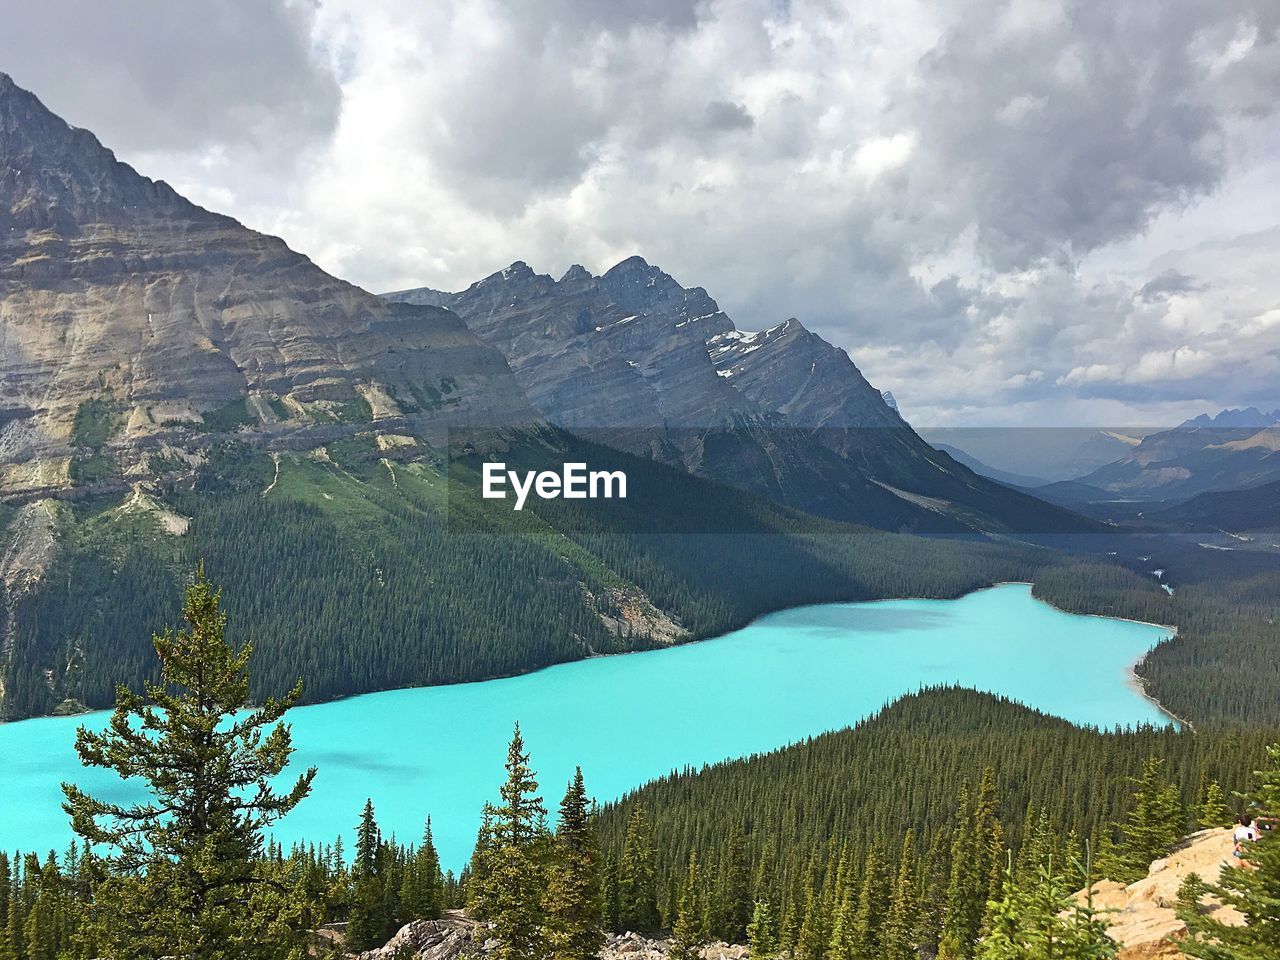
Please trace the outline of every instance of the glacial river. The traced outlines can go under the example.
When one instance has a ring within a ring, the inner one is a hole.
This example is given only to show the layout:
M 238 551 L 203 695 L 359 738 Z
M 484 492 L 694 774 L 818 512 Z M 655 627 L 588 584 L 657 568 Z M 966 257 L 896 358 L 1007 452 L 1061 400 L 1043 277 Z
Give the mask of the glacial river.
M 950 601 L 912 600 L 826 604 L 776 612 L 728 635 L 672 649 L 576 662 L 509 679 L 378 693 L 291 711 L 298 768 L 319 767 L 313 793 L 276 830 L 277 839 L 328 841 L 342 831 L 348 844 L 361 807 L 370 796 L 385 834 L 413 841 L 430 813 L 443 863 L 458 870 L 470 855 L 482 803 L 496 796 L 512 724 L 520 721 L 549 807 L 553 810 L 576 763 L 582 765 L 590 793 L 604 801 L 674 769 L 752 754 L 855 723 L 905 693 L 930 685 L 957 684 L 1004 695 L 1075 722 L 1104 728 L 1171 721 L 1133 685 L 1131 665 L 1171 631 L 1154 625 L 1063 613 L 1033 598 L 1026 584 L 1005 584 Z M 105 771 L 80 769 L 72 745 L 78 724 L 102 725 L 106 713 L 82 717 L 37 719 L 0 725 L 0 850 L 62 850 L 72 837 L 60 804 L 59 782 L 69 779 L 106 797 L 136 797 L 132 789 Z

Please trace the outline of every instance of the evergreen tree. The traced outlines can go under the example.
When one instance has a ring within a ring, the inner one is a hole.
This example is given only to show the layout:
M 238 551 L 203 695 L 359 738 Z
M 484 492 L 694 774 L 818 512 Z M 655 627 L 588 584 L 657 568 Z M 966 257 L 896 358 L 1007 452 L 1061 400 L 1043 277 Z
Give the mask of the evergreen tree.
M 670 951 L 671 960 L 699 960 L 699 949 L 707 940 L 704 924 L 704 912 L 702 900 L 702 880 L 696 854 L 690 854 L 685 879 L 680 892 L 676 918 L 673 930 Z
M 542 897 L 548 878 L 548 847 L 545 824 L 546 814 L 520 730 L 517 723 L 508 751 L 506 764 L 507 778 L 500 790 L 500 804 L 486 807 L 488 830 L 477 856 L 484 868 L 473 881 L 472 899 L 476 912 L 487 920 L 498 945 L 492 956 L 499 960 L 542 960 L 550 955 L 552 947 L 550 933 L 542 907 Z
M 1164 778 L 1164 760 L 1153 756 L 1144 763 L 1140 776 L 1134 779 L 1133 801 L 1123 832 L 1123 841 L 1106 864 L 1108 877 L 1122 882 L 1131 883 L 1145 876 L 1151 863 L 1165 855 L 1181 838 L 1186 824 L 1178 788 Z
M 10 860 L 6 853 L 0 850 L 0 960 L 15 960 L 15 954 L 9 931 L 9 913 L 11 903 L 10 899 L 12 878 Z
M 742 943 L 745 937 L 747 926 L 753 916 L 752 883 L 746 836 L 740 825 L 735 824 L 726 843 L 720 878 L 716 892 L 714 915 L 711 932 L 715 938 L 731 943 Z
M 357 828 L 356 839 L 356 850 L 353 865 L 356 875 L 373 876 L 376 872 L 378 859 L 382 845 L 381 833 L 376 821 L 374 808 L 371 798 L 366 800 Z
M 852 886 L 847 875 L 847 861 L 843 856 L 838 869 L 838 878 L 835 886 L 833 915 L 831 922 L 831 934 L 826 953 L 826 960 L 860 960 L 861 955 L 858 924 L 858 906 L 853 896 Z
M 1115 960 L 1118 947 L 1106 934 L 1107 925 L 1093 906 L 1091 889 L 1084 903 L 1075 902 L 1065 876 L 1055 871 L 1051 860 L 1040 864 L 1029 876 L 1016 874 L 1009 858 L 1001 900 L 993 905 L 990 914 L 991 928 L 978 947 L 977 960 Z M 1082 878 L 1088 870 L 1079 870 Z
M 749 960 L 772 960 L 779 952 L 779 945 L 775 919 L 768 900 L 755 900 L 752 917 L 747 929 L 747 939 L 749 950 Z
M 273 785 L 293 754 L 289 725 L 278 722 L 301 695 L 301 684 L 282 698 L 267 697 L 258 709 L 238 715 L 249 707 L 250 644 L 235 649 L 225 638 L 226 616 L 220 611 L 220 597 L 198 569 L 182 613 L 188 628 L 152 637 L 160 665 L 160 682 L 146 684 L 145 698 L 122 686 L 116 692 L 116 707 L 104 732 L 78 729 L 76 747 L 82 762 L 145 782 L 151 796 L 145 803 L 122 805 L 99 799 L 68 783 L 63 786 L 73 828 L 86 842 L 109 849 L 106 877 L 92 890 L 90 912 L 102 949 L 114 955 L 172 955 L 191 958 L 267 957 L 289 952 L 301 939 L 280 907 L 265 902 L 269 883 L 262 866 L 263 831 L 293 809 L 309 793 L 315 769 L 305 772 L 282 794 Z
M 609 853 L 605 859 L 603 870 L 602 885 L 603 916 L 604 928 L 608 931 L 621 932 L 620 907 L 619 870 L 617 860 L 613 854 Z
M 876 847 L 872 846 L 868 853 L 864 864 L 855 921 L 853 959 L 858 960 L 878 960 L 881 955 L 881 935 L 887 901 L 884 863 Z
M 918 907 L 915 873 L 914 831 L 908 831 L 904 837 L 893 891 L 893 895 L 882 938 L 884 960 L 913 960 L 917 955 L 916 939 Z
M 1208 780 L 1201 795 L 1197 812 L 1197 825 L 1203 829 L 1224 827 L 1231 822 L 1231 814 L 1221 787 L 1216 780 Z
M 593 960 L 604 941 L 597 843 L 581 768 L 577 768 L 560 804 L 555 843 L 555 862 L 547 895 L 547 911 L 551 924 L 554 960 Z
M 932 838 L 922 866 L 922 874 L 919 887 L 918 949 L 927 956 L 937 956 L 945 912 L 950 868 L 948 834 L 943 830 L 937 830 Z
M 951 868 L 938 955 L 941 960 L 969 960 L 973 955 L 985 908 L 987 885 L 980 852 L 980 839 L 975 833 L 975 822 L 967 789 L 962 789 L 957 807 L 953 831 L 950 860 Z
M 1188 926 L 1188 936 L 1179 944 L 1186 955 L 1207 960 L 1274 960 L 1280 956 L 1280 830 L 1262 830 L 1257 841 L 1245 844 L 1244 856 L 1249 866 L 1235 865 L 1224 867 L 1216 884 L 1193 883 L 1186 885 L 1179 915 Z M 1271 813 L 1280 810 L 1280 743 L 1269 748 L 1266 768 L 1257 772 L 1259 786 L 1248 798 L 1261 810 Z M 1201 899 L 1207 894 L 1244 916 L 1245 926 L 1231 927 L 1198 909 Z
M 659 925 L 655 855 L 651 844 L 649 823 L 644 807 L 636 807 L 629 821 L 622 856 L 619 866 L 619 926 L 628 930 L 647 933 L 656 931 Z
M 442 874 L 438 852 L 435 845 L 431 818 L 428 816 L 424 829 L 423 842 L 418 852 L 417 869 L 420 880 L 420 895 L 422 899 L 415 903 L 414 915 L 421 919 L 434 919 L 442 916 L 445 908 L 444 897 L 445 878 Z
M 353 886 L 350 913 L 346 929 L 344 945 L 348 951 L 364 951 L 382 945 L 391 933 L 396 919 L 391 908 L 387 889 L 388 881 L 381 870 L 386 854 L 371 799 L 366 799 L 356 831 L 356 849 L 352 872 Z
M 831 935 L 831 926 L 819 886 L 817 875 L 818 867 L 815 860 L 806 871 L 803 900 L 803 917 L 800 922 L 795 944 L 795 956 L 800 960 L 823 960 L 829 947 Z

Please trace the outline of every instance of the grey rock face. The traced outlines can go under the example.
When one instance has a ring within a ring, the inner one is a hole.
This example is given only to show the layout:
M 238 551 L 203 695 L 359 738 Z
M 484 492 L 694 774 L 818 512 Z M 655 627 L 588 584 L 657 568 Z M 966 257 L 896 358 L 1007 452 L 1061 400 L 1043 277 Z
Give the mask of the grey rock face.
M 415 921 L 405 926 L 383 947 L 362 953 L 347 955 L 355 960 L 402 960 L 409 957 L 419 960 L 457 960 L 487 957 L 493 950 L 494 942 L 485 940 L 484 929 L 458 914 L 453 914 L 440 921 Z M 599 955 L 601 960 L 667 960 L 670 955 L 669 941 L 651 939 L 632 933 L 609 936 Z M 744 946 L 713 942 L 701 949 L 702 960 L 746 960 L 749 951 Z
M 342 419 L 334 411 L 367 403 L 375 418 L 410 417 L 425 429 L 455 423 L 511 423 L 534 418 L 502 355 L 477 339 L 456 316 L 438 307 L 390 304 L 327 274 L 282 242 L 189 203 L 165 183 L 149 180 L 116 159 L 91 133 L 67 126 L 29 93 L 0 74 L 0 494 L 30 495 L 71 486 L 72 426 L 83 403 L 97 401 L 97 417 L 110 427 L 99 445 L 124 469 L 146 462 L 136 451 L 152 442 L 183 446 L 208 412 L 255 397 L 274 415 L 244 426 L 259 439 Z
M 502 351 L 534 407 L 551 422 L 635 452 L 678 464 L 699 475 L 734 484 L 812 513 L 894 529 L 941 530 L 1073 528 L 1068 514 L 982 478 L 925 443 L 866 380 L 847 354 L 791 319 L 758 334 L 741 332 L 702 287 L 686 288 L 657 267 L 633 256 L 596 278 L 577 264 L 557 281 L 519 261 L 454 295 L 426 289 L 388 294 L 393 302 L 438 303 L 458 313 L 473 332 Z
M 707 337 L 733 327 L 703 289 L 684 290 L 672 278 L 637 258 L 630 258 L 597 279 L 578 266 L 558 281 L 535 273 L 521 261 L 455 295 L 442 295 L 435 291 L 410 291 L 389 295 L 389 300 L 405 302 L 437 302 L 459 313 L 473 332 L 502 351 L 534 407 L 555 423 L 570 428 L 666 427 L 671 428 L 719 426 L 760 415 L 761 409 L 718 376 L 706 353 Z

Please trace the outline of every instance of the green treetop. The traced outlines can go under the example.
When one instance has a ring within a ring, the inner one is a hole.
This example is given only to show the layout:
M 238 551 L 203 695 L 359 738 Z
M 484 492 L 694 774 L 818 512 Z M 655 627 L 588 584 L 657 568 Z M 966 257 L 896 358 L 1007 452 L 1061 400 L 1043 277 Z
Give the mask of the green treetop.
M 300 684 L 282 698 L 268 698 L 257 710 L 248 710 L 251 645 L 233 646 L 225 637 L 226 617 L 220 610 L 220 596 L 199 570 L 188 590 L 183 615 L 187 628 L 152 637 L 160 665 L 160 681 L 146 684 L 144 696 L 119 686 L 114 711 L 104 731 L 79 728 L 75 747 L 84 765 L 111 769 L 146 786 L 148 799 L 127 805 L 92 796 L 71 784 L 62 785 L 74 830 L 89 843 L 106 849 L 106 876 L 92 892 L 91 921 L 105 953 L 112 955 L 169 955 L 194 958 L 266 957 L 288 952 L 296 943 L 295 931 L 281 929 L 289 912 L 271 898 L 277 894 L 261 866 L 264 830 L 292 810 L 309 793 L 316 770 L 305 771 L 282 793 L 273 786 L 293 754 L 290 726 L 279 721 L 301 694 Z

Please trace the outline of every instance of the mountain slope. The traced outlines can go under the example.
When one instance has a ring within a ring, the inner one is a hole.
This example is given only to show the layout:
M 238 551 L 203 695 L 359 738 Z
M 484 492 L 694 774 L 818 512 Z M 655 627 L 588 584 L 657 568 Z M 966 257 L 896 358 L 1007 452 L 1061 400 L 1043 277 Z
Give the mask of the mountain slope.
M 639 257 L 631 257 L 597 277 L 576 265 L 557 281 L 518 262 L 454 295 L 424 288 L 387 294 L 389 301 L 444 305 L 461 315 L 471 330 L 503 352 L 534 407 L 551 422 L 630 451 L 678 464 L 699 475 L 740 486 L 805 511 L 889 529 L 950 532 L 993 531 L 1032 532 L 1089 529 L 1089 521 L 983 478 L 927 445 L 867 381 L 846 354 L 791 319 L 758 334 L 739 331 L 702 287 L 687 288 Z
M 1227 410 L 1214 417 L 1200 416 L 1170 430 L 1149 435 L 1120 459 L 1081 478 L 1084 483 L 1128 497 L 1152 499 L 1172 499 L 1190 497 L 1202 492 L 1245 488 L 1280 479 L 1280 411 L 1266 415 L 1252 408 L 1245 410 Z
M 453 423 L 512 423 L 535 419 L 502 357 L 477 339 L 455 316 L 439 308 L 389 304 L 326 273 L 275 237 L 264 236 L 182 198 L 166 184 L 141 177 L 85 131 L 71 128 L 8 78 L 0 74 L 0 448 L 0 494 L 34 496 L 89 485 L 101 490 L 149 476 L 151 454 L 197 460 L 210 434 L 243 430 L 257 441 L 277 446 L 303 445 L 352 431 L 354 423 L 399 420 L 427 433 Z
M 89 133 L 72 129 L 5 77 L 0 82 L 0 657 L 0 717 L 109 704 L 117 681 L 137 685 L 152 670 L 147 637 L 179 614 L 182 579 L 198 561 L 227 589 L 228 611 L 258 648 L 259 694 L 304 679 L 311 700 L 391 687 L 494 677 L 598 653 L 647 647 L 724 631 L 768 610 L 796 603 L 901 593 L 954 595 L 992 580 L 1026 575 L 1028 551 L 891 538 L 817 520 L 667 466 L 589 443 L 540 422 L 500 353 L 476 337 L 456 315 L 433 304 L 388 303 L 324 273 L 280 242 L 198 207 L 120 163 Z M 635 493 L 600 510 L 540 503 L 522 513 L 476 497 L 478 458 L 498 450 L 510 462 L 624 463 Z M 726 417 L 755 410 L 735 389 L 718 391 Z M 706 361 L 712 390 L 723 385 Z
M 1153 521 L 1195 531 L 1227 531 L 1234 532 L 1267 530 L 1272 531 L 1280 530 L 1280 479 L 1254 487 L 1244 489 L 1201 493 L 1181 504 L 1151 513 L 1150 517 Z
M 1146 431 L 1132 429 L 1098 429 L 1090 427 L 944 427 L 919 429 L 922 437 L 935 446 L 958 449 L 991 469 L 1014 475 L 1045 478 L 1041 483 L 1073 480 L 1122 458 L 1138 443 Z
M 1046 485 L 1051 482 L 1043 478 L 1009 472 L 992 467 L 961 449 L 948 444 L 934 441 L 931 445 L 940 451 L 946 453 L 957 461 L 980 475 L 994 480 L 1007 486 L 1030 488 Z

